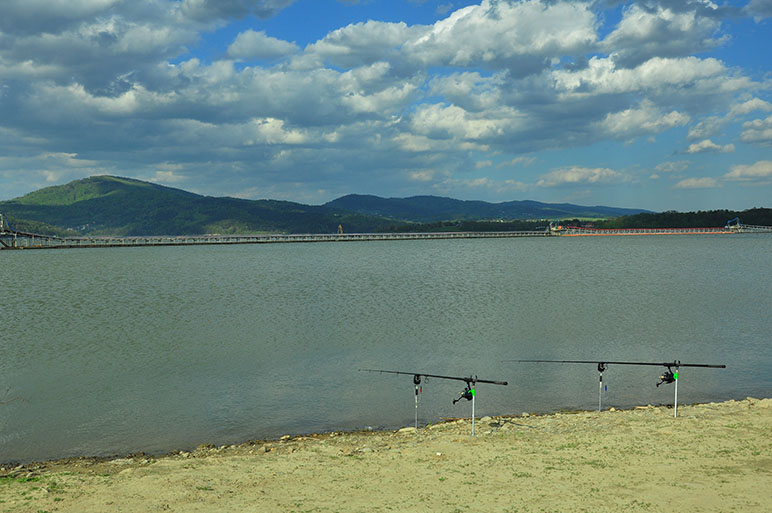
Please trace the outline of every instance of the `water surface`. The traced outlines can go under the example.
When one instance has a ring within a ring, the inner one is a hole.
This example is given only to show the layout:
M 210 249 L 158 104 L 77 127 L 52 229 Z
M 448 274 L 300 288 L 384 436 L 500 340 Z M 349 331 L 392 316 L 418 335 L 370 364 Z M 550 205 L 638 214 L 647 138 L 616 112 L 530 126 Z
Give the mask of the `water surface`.
M 508 380 L 508 387 L 479 384 L 475 403 L 477 415 L 597 408 L 598 373 L 593 365 L 521 364 L 504 361 L 522 358 L 659 361 L 727 364 L 726 370 L 681 368 L 678 402 L 714 401 L 751 396 L 772 396 L 772 315 L 772 237 L 766 234 L 669 236 L 438 240 L 19 251 L 0 252 L 4 285 L 0 342 L 0 461 L 164 451 L 316 431 L 412 425 L 414 412 L 412 377 L 357 372 L 363 367 Z M 611 366 L 605 374 L 604 406 L 673 403 L 673 386 L 654 386 L 664 368 Z M 470 402 L 450 403 L 464 390 L 461 382 L 429 380 L 420 399 L 419 422 L 471 414 Z

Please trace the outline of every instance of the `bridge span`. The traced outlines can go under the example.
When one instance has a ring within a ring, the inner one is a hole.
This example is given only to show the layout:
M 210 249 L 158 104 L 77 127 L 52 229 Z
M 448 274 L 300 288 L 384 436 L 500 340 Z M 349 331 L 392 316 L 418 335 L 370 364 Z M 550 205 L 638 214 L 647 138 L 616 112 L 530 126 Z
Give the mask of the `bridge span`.
M 531 237 L 543 237 L 552 236 L 548 230 L 541 231 L 463 232 L 395 233 L 278 234 L 236 235 L 161 236 L 103 237 L 68 237 L 64 238 L 19 232 L 0 232 L 0 249 L 39 249 L 150 246 L 165 246 L 247 244 L 272 243 L 333 242 L 437 239 Z
M 10 226 L 6 217 L 0 213 L 0 249 L 45 249 L 68 248 L 204 245 L 319 242 L 341 242 L 364 241 L 445 239 L 465 239 L 531 237 L 629 235 L 729 234 L 748 233 L 772 233 L 772 227 L 743 225 L 738 222 L 719 228 L 632 229 L 601 229 L 566 226 L 559 226 L 552 222 L 546 230 L 534 231 L 457 232 L 367 233 L 291 234 L 224 235 L 220 234 L 181 236 L 99 236 L 61 237 L 31 233 L 15 230 Z

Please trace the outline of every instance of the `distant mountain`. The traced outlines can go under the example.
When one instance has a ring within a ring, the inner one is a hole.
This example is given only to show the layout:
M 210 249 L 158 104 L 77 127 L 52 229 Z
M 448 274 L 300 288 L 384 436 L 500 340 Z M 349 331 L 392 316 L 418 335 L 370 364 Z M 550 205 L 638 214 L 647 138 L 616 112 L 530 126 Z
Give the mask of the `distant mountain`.
M 175 235 L 217 233 L 335 233 L 340 224 L 349 232 L 364 232 L 379 231 L 395 224 L 395 221 L 356 213 L 339 211 L 329 207 L 305 205 L 286 201 L 266 200 L 249 200 L 209 197 L 137 180 L 110 176 L 95 176 L 59 186 L 48 187 L 12 200 L 0 202 L 0 211 L 10 217 L 16 230 L 35 223 L 44 223 L 60 229 L 70 229 L 80 234 L 97 235 Z
M 340 224 L 348 233 L 405 230 L 409 224 L 454 221 L 575 218 L 606 218 L 640 213 L 647 211 L 606 207 L 585 207 L 567 204 L 549 204 L 532 201 L 515 201 L 503 203 L 489 203 L 481 201 L 465 201 L 432 196 L 417 196 L 403 199 L 361 195 L 347 195 L 321 206 L 312 206 L 285 201 L 269 200 L 247 200 L 225 197 L 210 197 L 138 180 L 111 176 L 95 176 L 59 186 L 48 187 L 12 200 L 0 202 L 0 212 L 8 216 L 16 229 L 33 233 L 99 235 L 186 235 L 212 233 L 230 234 L 241 233 L 334 233 Z
M 417 196 L 406 198 L 383 198 L 376 196 L 351 194 L 326 203 L 325 206 L 342 210 L 346 210 L 374 216 L 382 216 L 404 221 L 427 223 L 449 220 L 534 219 L 593 218 L 606 218 L 650 212 L 642 209 L 629 209 L 600 206 L 589 207 L 570 204 L 553 204 L 534 201 L 514 201 L 498 203 L 490 203 L 482 201 L 468 201 L 432 196 Z

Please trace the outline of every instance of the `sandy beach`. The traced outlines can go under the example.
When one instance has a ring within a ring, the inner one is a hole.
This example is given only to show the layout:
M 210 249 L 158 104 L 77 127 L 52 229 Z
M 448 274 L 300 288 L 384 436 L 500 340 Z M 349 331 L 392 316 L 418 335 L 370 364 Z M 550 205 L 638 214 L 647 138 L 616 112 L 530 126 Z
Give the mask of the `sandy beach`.
M 111 459 L 79 459 L 3 467 L 0 471 L 0 512 L 143 512 L 147 511 L 372 512 L 611 512 L 624 511 L 669 512 L 772 512 L 772 399 L 748 399 L 740 401 L 679 406 L 677 420 L 669 407 L 642 406 L 631 410 L 478 418 L 473 438 L 469 419 L 444 422 L 418 429 L 293 436 L 226 447 L 200 446 L 194 451 L 155 456 L 141 454 Z

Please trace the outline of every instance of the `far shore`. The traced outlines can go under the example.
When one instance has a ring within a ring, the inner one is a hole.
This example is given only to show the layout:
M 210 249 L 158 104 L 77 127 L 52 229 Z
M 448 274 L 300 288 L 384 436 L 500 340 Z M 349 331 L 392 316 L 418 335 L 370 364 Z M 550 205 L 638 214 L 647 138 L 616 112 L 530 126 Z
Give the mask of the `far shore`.
M 190 452 L 180 451 L 161 456 L 140 454 L 116 458 L 76 458 L 0 468 L 0 512 L 214 511 L 307 512 L 435 512 L 613 512 L 622 511 L 687 512 L 772 511 L 772 398 L 747 400 L 679 406 L 677 419 L 669 407 L 648 405 L 622 411 L 556 413 L 545 415 L 486 417 L 476 420 L 476 436 L 472 437 L 470 419 L 453 420 L 417 429 L 411 427 L 393 431 L 339 432 L 298 436 L 219 447 L 203 445 Z

